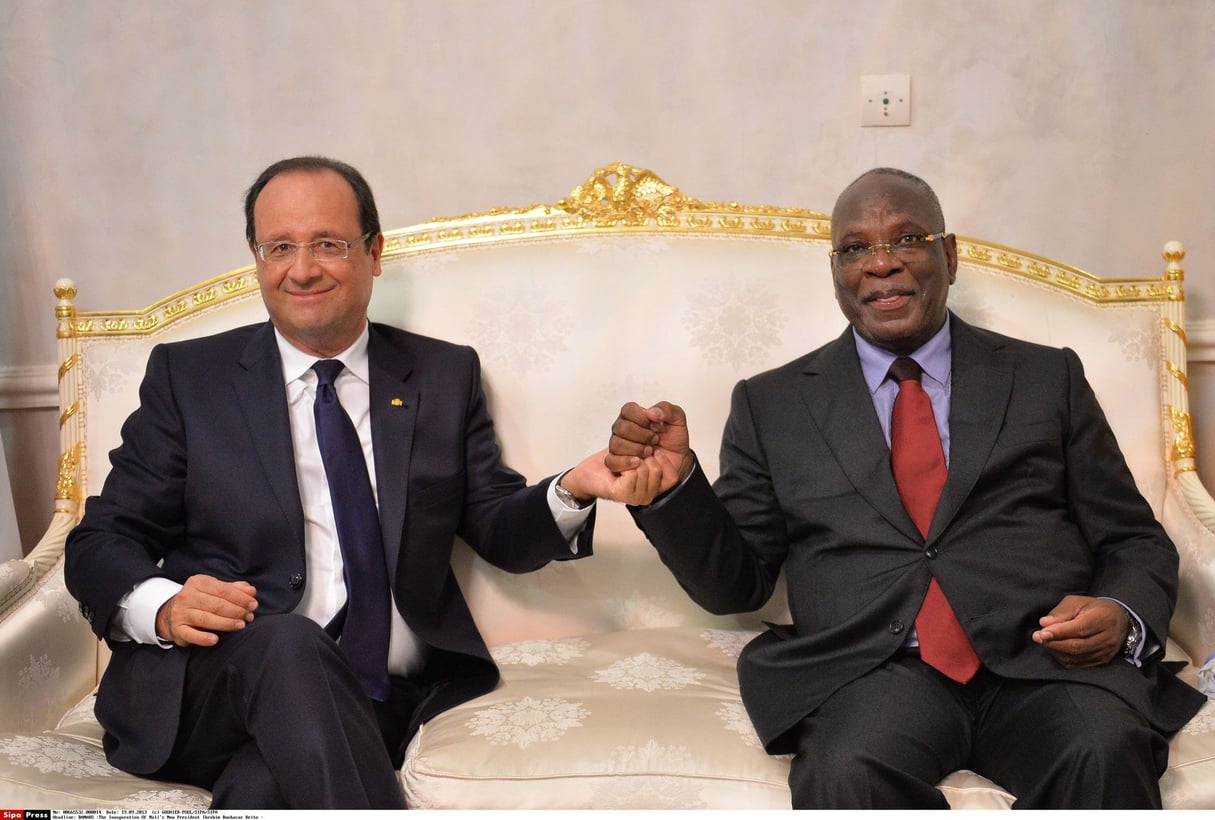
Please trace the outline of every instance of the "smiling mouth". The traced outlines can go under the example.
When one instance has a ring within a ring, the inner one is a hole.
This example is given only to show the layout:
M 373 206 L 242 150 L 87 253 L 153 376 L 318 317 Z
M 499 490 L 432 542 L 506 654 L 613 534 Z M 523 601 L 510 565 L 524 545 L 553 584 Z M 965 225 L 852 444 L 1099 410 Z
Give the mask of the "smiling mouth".
M 914 296 L 913 291 L 901 290 L 890 290 L 873 293 L 868 296 L 864 300 L 866 304 L 873 304 L 879 307 L 890 307 L 900 305 Z
M 294 298 L 313 298 L 321 296 L 331 292 L 332 288 L 324 288 L 326 289 L 321 289 L 302 291 L 287 291 L 287 295 Z

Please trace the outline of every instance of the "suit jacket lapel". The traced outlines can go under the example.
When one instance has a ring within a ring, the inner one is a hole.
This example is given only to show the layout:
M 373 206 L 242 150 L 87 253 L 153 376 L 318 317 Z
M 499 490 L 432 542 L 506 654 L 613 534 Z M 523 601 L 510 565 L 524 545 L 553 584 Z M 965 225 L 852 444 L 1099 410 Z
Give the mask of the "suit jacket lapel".
M 844 473 L 860 495 L 892 525 L 917 542 L 921 536 L 901 503 L 890 467 L 889 450 L 860 366 L 850 327 L 836 340 L 808 358 L 805 369 L 807 377 L 802 389 L 803 398 L 815 422 Z
M 234 380 L 234 385 L 240 409 L 250 433 L 260 465 L 284 515 L 295 541 L 302 546 L 304 542 L 304 522 L 296 474 L 294 452 L 280 357 L 272 325 L 268 321 L 254 335 L 240 357 Z
M 1014 363 L 1011 355 L 1000 342 L 979 334 L 969 325 L 951 314 L 952 356 L 949 471 L 927 540 L 934 540 L 951 521 L 973 488 L 995 443 L 1007 409 L 1013 383 Z
M 395 578 L 398 558 L 402 544 L 408 478 L 414 432 L 420 397 L 418 390 L 408 388 L 406 383 L 412 371 L 412 365 L 406 351 L 395 345 L 372 325 L 368 349 L 370 372 L 370 410 L 377 491 L 382 532 L 391 578 Z

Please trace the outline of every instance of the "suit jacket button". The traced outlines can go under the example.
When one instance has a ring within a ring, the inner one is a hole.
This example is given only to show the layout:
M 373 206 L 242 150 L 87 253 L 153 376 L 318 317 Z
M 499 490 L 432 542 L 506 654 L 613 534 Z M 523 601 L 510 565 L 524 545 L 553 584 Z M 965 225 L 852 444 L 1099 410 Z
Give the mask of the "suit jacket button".
M 902 633 L 906 627 L 903 621 L 897 619 L 890 622 L 889 628 L 891 633 L 897 635 Z
M 929 559 L 935 559 L 938 555 L 938 551 L 934 544 L 934 546 L 929 546 L 925 551 L 925 556 Z
M 298 590 L 303 586 L 304 578 L 302 573 L 297 572 L 291 574 L 288 580 L 289 587 L 293 590 Z

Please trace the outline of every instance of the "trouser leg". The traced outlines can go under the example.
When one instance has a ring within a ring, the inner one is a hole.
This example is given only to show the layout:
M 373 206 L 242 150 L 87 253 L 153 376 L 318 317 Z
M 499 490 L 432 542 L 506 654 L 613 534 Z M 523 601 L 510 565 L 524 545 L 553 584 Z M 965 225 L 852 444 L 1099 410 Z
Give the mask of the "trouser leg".
M 281 792 L 272 772 L 262 757 L 256 742 L 249 740 L 233 754 L 211 787 L 213 808 L 238 807 L 284 807 L 288 805 L 287 799 Z
M 214 808 L 404 808 L 403 796 L 371 706 L 336 644 L 313 621 L 294 615 L 259 617 L 241 631 L 224 634 L 216 647 L 192 649 L 177 745 L 163 775 L 210 788 L 223 786 L 214 793 Z M 271 800 L 276 795 L 285 803 L 276 806 L 224 804 L 219 801 Z M 261 765 L 241 765 L 256 756 Z M 268 772 L 274 788 L 264 783 Z
M 961 766 L 967 755 L 971 738 L 971 721 L 958 687 L 912 655 L 898 655 L 878 668 L 841 688 L 800 724 L 798 750 L 789 773 L 793 807 L 846 809 L 947 808 L 947 801 L 935 785 L 948 773 Z
M 1059 809 L 1105 808 L 1161 808 L 1158 780 L 1167 765 L 1168 743 L 1144 718 L 1118 697 L 1098 687 L 1078 683 L 1004 680 L 978 715 L 972 769 L 999 783 L 1016 797 L 1016 808 Z

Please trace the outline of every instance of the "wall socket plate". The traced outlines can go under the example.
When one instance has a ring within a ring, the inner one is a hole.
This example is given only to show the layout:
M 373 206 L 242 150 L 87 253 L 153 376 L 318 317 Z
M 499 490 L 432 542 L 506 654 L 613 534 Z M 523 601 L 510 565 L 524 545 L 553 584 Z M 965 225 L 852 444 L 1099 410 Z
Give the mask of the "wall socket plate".
M 861 95 L 861 125 L 866 127 L 873 126 L 910 126 L 911 97 L 910 92 L 910 74 L 885 74 L 883 75 L 862 75 L 860 79 Z

